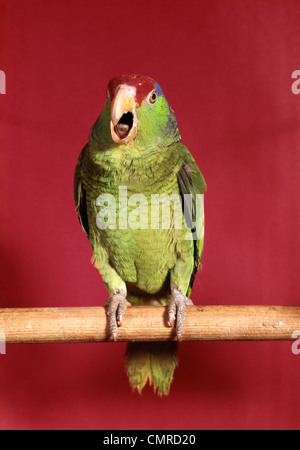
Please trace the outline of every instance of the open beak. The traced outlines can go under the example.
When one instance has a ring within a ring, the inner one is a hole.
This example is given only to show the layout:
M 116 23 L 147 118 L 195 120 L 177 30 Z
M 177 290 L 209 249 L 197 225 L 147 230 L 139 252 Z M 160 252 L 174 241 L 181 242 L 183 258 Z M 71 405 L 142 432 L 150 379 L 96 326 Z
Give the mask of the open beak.
M 111 103 L 111 111 L 110 109 L 111 117 L 110 126 L 112 139 L 118 144 L 127 144 L 132 141 L 135 137 L 137 132 L 137 125 L 138 121 L 135 109 L 134 88 L 124 85 L 120 86 Z

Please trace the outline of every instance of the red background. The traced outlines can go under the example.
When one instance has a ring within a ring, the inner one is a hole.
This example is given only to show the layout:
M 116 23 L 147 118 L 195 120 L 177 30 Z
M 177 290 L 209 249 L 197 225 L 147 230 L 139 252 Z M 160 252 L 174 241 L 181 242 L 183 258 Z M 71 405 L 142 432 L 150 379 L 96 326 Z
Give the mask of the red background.
M 142 73 L 152 76 L 159 82 L 176 114 L 183 141 L 192 152 L 207 181 L 206 208 L 206 236 L 202 274 L 192 293 L 195 302 L 205 304 L 299 304 L 300 294 L 299 266 L 300 134 L 300 97 L 291 92 L 291 73 L 300 68 L 300 9 L 298 0 L 236 0 L 94 1 L 90 0 L 24 1 L 0 1 L 0 67 L 7 75 L 7 94 L 0 96 L 1 231 L 0 240 L 1 307 L 97 306 L 103 304 L 107 296 L 102 280 L 90 263 L 91 250 L 76 218 L 72 195 L 73 174 L 78 154 L 86 142 L 89 130 L 104 106 L 106 85 L 112 76 L 122 73 Z M 6 355 L 0 355 L 0 428 L 201 429 L 226 428 L 298 428 L 300 419 L 299 400 L 300 356 L 293 355 L 290 342 L 201 342 L 181 344 L 180 361 L 169 398 L 157 398 L 148 387 L 141 396 L 131 393 L 123 367 L 124 343 L 28 345 L 7 345 Z

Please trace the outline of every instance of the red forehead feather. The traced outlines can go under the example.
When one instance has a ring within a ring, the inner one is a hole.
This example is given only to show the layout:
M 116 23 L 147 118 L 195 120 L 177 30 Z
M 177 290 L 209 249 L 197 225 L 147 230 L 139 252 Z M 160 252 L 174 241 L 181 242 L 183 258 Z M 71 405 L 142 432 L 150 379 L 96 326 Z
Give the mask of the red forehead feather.
M 152 78 L 143 75 L 135 74 L 130 75 L 122 75 L 111 79 L 108 85 L 108 90 L 111 98 L 113 98 L 116 90 L 118 86 L 123 84 L 126 85 L 131 86 L 136 88 L 136 101 L 139 105 L 154 88 L 155 82 Z

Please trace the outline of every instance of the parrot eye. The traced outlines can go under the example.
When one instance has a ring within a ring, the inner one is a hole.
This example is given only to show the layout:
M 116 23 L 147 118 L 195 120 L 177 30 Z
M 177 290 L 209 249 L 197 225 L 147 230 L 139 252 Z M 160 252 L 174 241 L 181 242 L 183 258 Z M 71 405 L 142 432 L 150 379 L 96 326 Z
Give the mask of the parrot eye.
M 157 92 L 154 90 L 150 93 L 149 98 L 150 103 L 152 103 L 152 104 L 156 102 L 157 98 Z

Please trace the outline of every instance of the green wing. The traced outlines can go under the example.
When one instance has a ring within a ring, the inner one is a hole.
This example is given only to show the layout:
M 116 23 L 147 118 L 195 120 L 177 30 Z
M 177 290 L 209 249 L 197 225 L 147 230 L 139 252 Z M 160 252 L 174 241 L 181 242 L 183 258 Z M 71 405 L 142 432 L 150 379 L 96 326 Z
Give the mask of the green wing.
M 183 200 L 182 202 L 184 210 L 185 219 L 187 227 L 191 229 L 192 235 L 194 242 L 194 268 L 191 277 L 187 295 L 189 296 L 192 289 L 193 283 L 197 273 L 200 267 L 203 247 L 204 218 L 203 195 L 197 197 L 197 194 L 204 194 L 207 189 L 206 183 L 196 163 L 187 148 L 182 144 L 179 151 L 181 156 L 180 161 L 181 166 L 177 176 L 181 195 Z
M 89 235 L 89 229 L 87 212 L 86 203 L 86 193 L 82 183 L 81 172 L 82 163 L 88 143 L 82 150 L 79 156 L 76 166 L 74 177 L 74 198 L 77 216 L 82 227 L 87 236 Z

